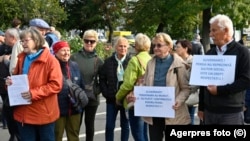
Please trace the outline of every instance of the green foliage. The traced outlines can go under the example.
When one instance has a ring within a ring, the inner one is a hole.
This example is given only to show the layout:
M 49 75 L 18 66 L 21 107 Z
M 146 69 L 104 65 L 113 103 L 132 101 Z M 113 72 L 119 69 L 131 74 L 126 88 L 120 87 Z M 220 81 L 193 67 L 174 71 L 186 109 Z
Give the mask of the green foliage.
M 98 55 L 98 56 L 104 60 L 110 56 L 111 56 L 113 52 L 112 48 L 110 51 L 105 50 L 105 43 L 99 42 L 96 47 L 97 48 L 95 48 Z
M 81 36 L 76 36 L 72 37 L 64 38 L 62 39 L 65 40 L 69 43 L 71 49 L 71 53 L 74 53 L 80 50 L 83 46 L 83 42 L 81 38 L 79 37 Z
M 96 29 L 100 28 L 103 29 L 103 19 L 102 15 L 103 15 L 100 11 L 100 6 L 93 0 L 79 0 L 69 1 L 65 0 L 64 4 L 65 6 L 65 10 L 68 11 L 68 20 L 61 24 L 63 27 L 69 30 L 72 29 L 78 29 L 83 31 L 83 32 L 88 29 Z
M 196 0 L 169 0 L 171 1 L 161 0 L 156 1 L 148 0 L 140 0 L 134 4 L 133 13 L 128 13 L 125 17 L 129 19 L 129 26 L 138 33 L 139 32 L 145 33 L 151 37 L 154 36 L 156 32 L 166 32 L 174 38 L 184 38 L 188 39 L 193 35 L 196 28 L 199 23 L 200 19 L 196 17 L 202 8 L 197 4 Z M 196 4 L 196 6 L 193 5 Z
M 65 20 L 66 20 L 67 16 L 66 12 L 65 12 L 63 7 L 60 4 L 58 0 L 0 0 L 0 12 L 1 22 L 0 27 L 5 28 L 10 27 L 11 22 L 15 17 L 21 20 L 22 22 L 22 26 L 24 25 L 28 25 L 30 19 L 35 18 L 41 18 L 43 19 L 51 25 L 55 26 Z

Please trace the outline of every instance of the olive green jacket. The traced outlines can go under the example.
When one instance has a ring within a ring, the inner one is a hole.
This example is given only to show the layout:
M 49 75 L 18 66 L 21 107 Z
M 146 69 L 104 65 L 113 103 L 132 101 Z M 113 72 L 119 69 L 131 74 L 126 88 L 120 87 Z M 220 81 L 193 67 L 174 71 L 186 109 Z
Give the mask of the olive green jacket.
M 87 52 L 83 49 L 71 55 L 71 60 L 76 62 L 77 63 L 79 67 L 84 80 L 85 86 L 86 89 L 86 85 L 90 85 L 93 81 L 95 76 L 98 78 L 99 77 L 99 73 L 102 65 L 103 65 L 103 60 L 98 57 L 95 51 L 93 52 Z M 87 106 L 92 106 L 99 105 L 100 103 L 100 89 L 98 86 L 95 90 L 94 88 L 96 99 L 97 100 L 89 100 L 89 102 Z M 94 70 L 96 70 L 96 74 L 95 72 Z M 96 84 L 94 85 L 99 85 L 97 84 Z M 96 61 L 96 66 L 95 64 Z M 98 81 L 97 83 L 99 83 Z M 99 79 L 98 80 L 99 82 Z

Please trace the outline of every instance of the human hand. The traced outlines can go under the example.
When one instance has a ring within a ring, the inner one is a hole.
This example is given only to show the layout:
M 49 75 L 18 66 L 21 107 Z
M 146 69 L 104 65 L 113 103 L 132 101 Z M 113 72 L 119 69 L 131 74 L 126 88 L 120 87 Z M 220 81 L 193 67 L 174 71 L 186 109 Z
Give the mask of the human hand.
M 128 103 L 135 102 L 136 97 L 134 95 L 132 91 L 131 93 L 129 93 L 126 97 L 126 99 Z
M 32 97 L 30 92 L 28 90 L 27 92 L 23 92 L 21 93 L 22 97 L 23 98 L 29 101 L 30 102 L 31 101 L 31 97 Z
M 5 84 L 8 86 L 12 85 L 12 81 L 10 76 L 9 76 L 5 78 Z
M 4 55 L 3 60 L 10 60 L 10 55 Z
M 202 111 L 198 111 L 198 116 L 202 122 L 203 120 L 204 122 L 204 112 Z
M 116 105 L 121 106 L 122 106 L 122 105 L 121 101 L 120 101 L 116 99 Z
M 175 110 L 178 110 L 181 105 L 181 102 L 177 101 L 176 101 L 172 108 Z
M 210 93 L 210 94 L 215 95 L 217 95 L 217 86 L 213 85 L 208 85 L 207 88 Z

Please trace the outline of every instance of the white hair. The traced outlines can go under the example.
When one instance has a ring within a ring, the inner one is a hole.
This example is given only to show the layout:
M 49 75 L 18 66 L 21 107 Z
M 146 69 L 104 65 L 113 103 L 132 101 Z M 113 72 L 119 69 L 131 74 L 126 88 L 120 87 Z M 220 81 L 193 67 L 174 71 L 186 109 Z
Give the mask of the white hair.
M 8 34 L 12 36 L 17 40 L 21 39 L 20 38 L 19 31 L 15 28 L 10 28 L 6 30 L 6 33 L 10 33 Z
M 233 36 L 234 30 L 232 21 L 228 16 L 221 14 L 219 14 L 215 16 L 210 19 L 209 23 L 211 24 L 217 22 L 217 25 L 221 28 L 219 29 L 224 30 L 226 28 L 228 28 L 229 32 L 229 34 L 232 38 Z

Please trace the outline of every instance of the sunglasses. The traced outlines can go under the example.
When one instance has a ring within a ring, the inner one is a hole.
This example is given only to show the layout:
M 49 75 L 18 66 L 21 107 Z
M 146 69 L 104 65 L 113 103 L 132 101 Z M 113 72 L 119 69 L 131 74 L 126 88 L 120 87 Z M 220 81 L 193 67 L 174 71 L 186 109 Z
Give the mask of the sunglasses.
M 155 48 L 155 47 L 160 48 L 164 46 L 166 46 L 166 44 L 152 44 L 152 47 Z
M 91 43 L 89 44 L 93 44 L 97 41 L 93 40 L 84 39 L 84 43 L 88 44 Z

